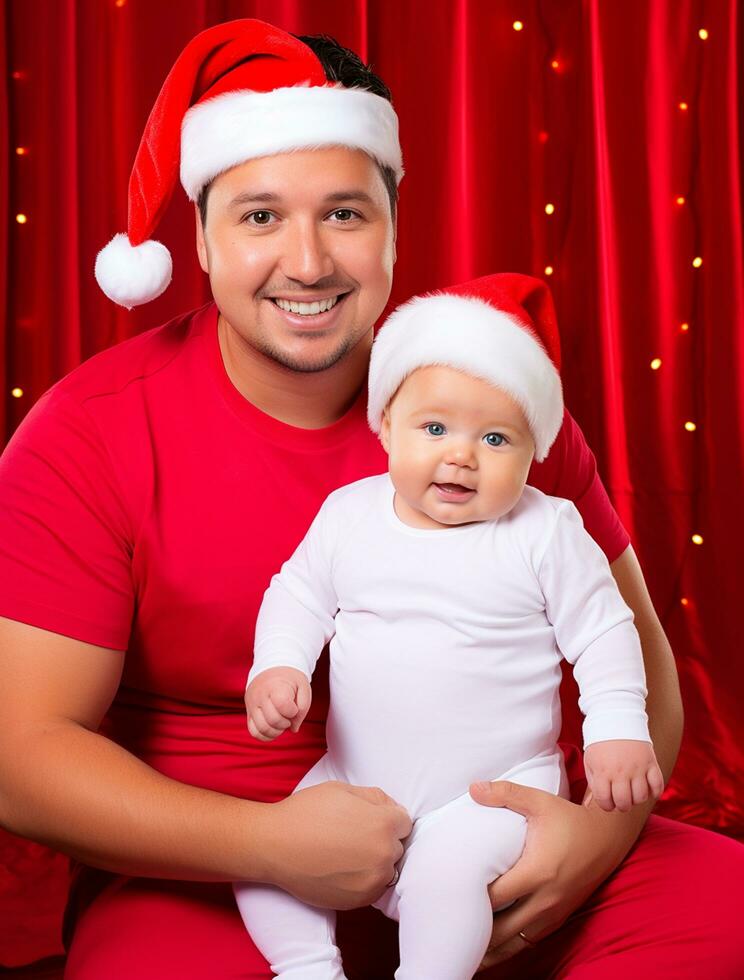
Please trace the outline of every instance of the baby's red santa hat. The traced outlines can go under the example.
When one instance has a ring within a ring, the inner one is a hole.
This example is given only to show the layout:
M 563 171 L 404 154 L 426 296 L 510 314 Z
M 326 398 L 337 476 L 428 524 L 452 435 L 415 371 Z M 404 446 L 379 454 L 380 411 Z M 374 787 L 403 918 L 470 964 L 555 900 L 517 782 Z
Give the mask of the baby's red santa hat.
M 535 442 L 538 463 L 546 457 L 563 423 L 563 401 L 560 374 L 560 344 L 555 310 L 550 290 L 542 280 L 518 273 L 498 273 L 412 299 L 396 309 L 380 328 L 372 346 L 368 385 L 368 424 L 379 435 L 384 409 L 405 379 L 419 367 L 438 365 L 460 370 L 507 392 L 522 408 Z
M 156 298 L 169 286 L 172 270 L 171 256 L 163 244 L 150 240 L 175 187 L 180 165 L 180 180 L 190 200 L 196 202 L 202 189 L 219 174 L 250 159 L 296 150 L 338 145 L 364 151 L 379 163 L 392 168 L 399 182 L 403 174 L 397 117 L 389 101 L 374 93 L 329 82 L 319 59 L 305 43 L 272 25 L 253 19 L 241 19 L 217 25 L 197 35 L 182 51 L 166 79 L 147 122 L 130 177 L 128 203 L 128 234 L 118 234 L 98 255 L 95 266 L 96 280 L 109 298 L 128 309 Z

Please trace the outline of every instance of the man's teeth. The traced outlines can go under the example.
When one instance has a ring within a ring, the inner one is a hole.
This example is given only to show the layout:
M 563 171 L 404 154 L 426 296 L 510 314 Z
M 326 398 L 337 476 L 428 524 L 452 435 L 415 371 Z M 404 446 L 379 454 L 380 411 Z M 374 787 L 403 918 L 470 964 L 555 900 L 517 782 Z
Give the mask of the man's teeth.
M 339 296 L 329 298 L 309 303 L 291 301 L 275 297 L 274 301 L 279 308 L 287 312 L 303 315 L 315 315 L 330 310 L 337 303 Z

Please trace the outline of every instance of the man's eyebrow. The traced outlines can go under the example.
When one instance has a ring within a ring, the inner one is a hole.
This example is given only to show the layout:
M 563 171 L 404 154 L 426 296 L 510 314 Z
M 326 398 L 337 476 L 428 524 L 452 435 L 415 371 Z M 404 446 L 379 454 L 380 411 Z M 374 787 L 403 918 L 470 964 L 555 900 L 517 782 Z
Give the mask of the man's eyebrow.
M 374 205 L 375 201 L 366 191 L 356 188 L 350 188 L 333 192 L 325 196 L 324 203 L 335 203 L 352 201 Z M 281 195 L 271 192 L 256 192 L 246 191 L 233 198 L 229 205 L 230 208 L 251 204 L 274 203 L 281 200 Z
M 230 203 L 229 207 L 234 207 L 254 203 L 268 203 L 280 200 L 280 196 L 272 192 L 245 192 L 236 196 Z

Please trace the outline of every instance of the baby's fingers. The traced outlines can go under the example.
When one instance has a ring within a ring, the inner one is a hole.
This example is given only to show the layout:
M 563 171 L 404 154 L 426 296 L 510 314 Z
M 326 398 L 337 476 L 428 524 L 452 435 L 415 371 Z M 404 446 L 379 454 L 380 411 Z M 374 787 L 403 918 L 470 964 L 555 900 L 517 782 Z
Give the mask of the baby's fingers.
M 267 722 L 261 708 L 256 706 L 249 718 L 248 726 L 250 734 L 262 741 L 270 741 L 282 733 L 281 730 L 275 728 Z
M 657 800 L 661 796 L 664 790 L 664 780 L 663 775 L 658 765 L 654 764 L 648 769 L 647 774 L 648 785 L 649 785 L 654 796 Z
M 614 808 L 610 782 L 608 778 L 600 775 L 594 775 L 591 780 L 591 788 L 594 798 L 599 806 L 606 811 L 612 811 Z
M 640 774 L 633 777 L 631 781 L 632 797 L 633 806 L 646 802 L 649 796 L 649 784 L 645 774 Z
M 612 795 L 615 806 L 620 812 L 628 812 L 631 808 L 633 803 L 630 780 L 626 777 L 616 777 L 612 782 Z

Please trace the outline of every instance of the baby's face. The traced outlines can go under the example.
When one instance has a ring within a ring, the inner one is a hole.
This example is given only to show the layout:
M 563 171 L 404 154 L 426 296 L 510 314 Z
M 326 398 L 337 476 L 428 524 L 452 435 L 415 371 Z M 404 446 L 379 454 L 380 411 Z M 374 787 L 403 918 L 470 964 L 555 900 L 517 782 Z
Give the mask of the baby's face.
M 522 494 L 535 450 L 534 441 L 521 408 L 507 393 L 469 375 L 448 367 L 428 366 L 416 370 L 406 379 L 385 411 L 380 438 L 389 456 L 389 471 L 396 490 L 396 511 L 401 520 L 414 527 L 433 528 L 496 519 L 511 510 Z

